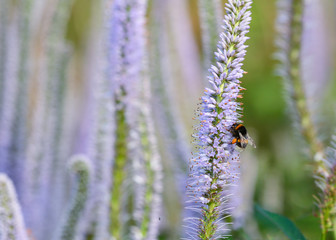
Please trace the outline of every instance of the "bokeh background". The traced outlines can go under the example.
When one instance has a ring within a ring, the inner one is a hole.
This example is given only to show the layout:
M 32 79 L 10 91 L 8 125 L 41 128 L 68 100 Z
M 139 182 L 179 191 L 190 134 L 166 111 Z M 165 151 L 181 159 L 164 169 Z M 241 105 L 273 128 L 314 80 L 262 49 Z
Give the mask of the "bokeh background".
M 242 86 L 247 89 L 243 95 L 244 110 L 242 119 L 257 146 L 256 150 L 249 147 L 242 153 L 242 184 L 241 193 L 243 200 L 243 207 L 239 210 L 244 217 L 244 231 L 255 239 L 286 239 L 282 233 L 265 222 L 257 221 L 253 212 L 255 202 L 266 209 L 286 216 L 293 221 L 308 239 L 319 239 L 320 235 L 318 212 L 313 196 L 319 194 L 314 182 L 311 160 L 306 157 L 304 147 L 294 129 L 286 103 L 283 82 L 276 74 L 277 61 L 274 59 L 276 32 L 274 27 L 277 14 L 276 0 L 254 0 L 252 7 L 252 21 L 249 36 L 247 53 L 243 69 L 247 72 L 242 80 Z M 172 163 L 174 156 L 171 151 L 174 139 L 169 141 L 164 128 L 178 127 L 180 140 L 189 152 L 183 157 L 188 158 L 193 148 L 191 134 L 196 123 L 193 119 L 197 105 L 206 85 L 206 70 L 203 65 L 202 46 L 202 35 L 198 10 L 198 0 L 149 0 L 147 32 L 149 50 L 155 53 L 151 36 L 158 22 L 165 49 L 163 50 L 167 68 L 162 70 L 168 94 L 168 104 L 174 113 L 175 120 L 167 123 L 174 126 L 165 126 L 158 116 L 154 117 L 160 152 L 164 163 L 164 184 L 163 190 L 164 208 L 160 233 L 160 239 L 177 239 L 177 230 L 182 223 L 179 213 L 183 206 L 178 196 L 180 190 L 175 188 L 176 171 L 183 175 L 185 167 Z M 104 8 L 94 0 L 74 0 L 63 37 L 71 49 L 66 67 L 68 71 L 66 79 L 70 97 L 68 101 L 71 114 L 66 118 L 71 118 L 73 123 L 71 131 L 73 152 L 80 151 L 83 146 L 78 141 L 80 134 L 76 126 L 87 113 L 86 104 L 90 97 L 86 70 L 90 67 L 90 51 L 95 51 L 94 35 L 97 24 L 102 20 L 104 13 L 108 7 Z M 324 71 L 313 80 L 312 86 L 319 86 L 319 92 L 315 95 L 320 107 L 319 115 L 314 117 L 318 123 L 319 135 L 327 146 L 335 130 L 336 70 L 336 37 L 336 2 L 332 0 L 319 1 L 321 14 L 313 15 L 317 19 L 311 18 L 306 21 L 311 32 L 306 37 L 308 42 L 315 41 L 314 50 L 324 54 L 315 56 L 313 51 L 307 58 L 312 59 L 310 71 Z M 155 81 L 153 87 L 153 111 L 156 112 Z M 152 64 L 148 71 L 153 72 L 157 71 Z M 242 233 L 236 233 L 240 236 L 233 239 L 241 239 Z M 107 6 L 111 6 L 113 1 L 107 1 Z M 17 0 L 11 0 L 14 7 Z M 323 36 L 316 40 L 315 35 Z M 319 24 L 308 25 L 315 21 Z M 324 31 L 317 33 L 323 27 Z M 27 94 L 34 95 L 34 91 Z M 226 1 L 222 1 L 223 7 Z

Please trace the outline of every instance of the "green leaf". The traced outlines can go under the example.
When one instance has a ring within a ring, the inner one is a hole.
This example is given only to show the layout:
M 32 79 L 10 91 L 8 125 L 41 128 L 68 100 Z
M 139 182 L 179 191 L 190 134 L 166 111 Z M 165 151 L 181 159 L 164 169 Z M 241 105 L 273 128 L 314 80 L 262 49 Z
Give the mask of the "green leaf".
M 293 222 L 286 217 L 275 213 L 270 212 L 266 210 L 259 206 L 259 205 L 255 204 L 254 209 L 254 213 L 257 220 L 261 222 L 267 222 L 269 226 L 270 225 L 279 229 L 291 240 L 305 240 L 305 238 L 298 228 L 297 228 Z

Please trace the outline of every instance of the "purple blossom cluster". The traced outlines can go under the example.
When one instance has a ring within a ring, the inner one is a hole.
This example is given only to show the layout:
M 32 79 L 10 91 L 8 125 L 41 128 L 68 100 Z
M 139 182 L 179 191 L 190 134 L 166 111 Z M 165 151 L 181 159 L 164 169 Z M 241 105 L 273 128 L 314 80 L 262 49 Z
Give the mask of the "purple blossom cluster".
M 110 53 L 110 66 L 112 70 L 111 76 L 112 78 L 111 85 L 112 89 L 115 93 L 117 98 L 122 98 L 122 90 L 127 92 L 126 100 L 132 101 L 137 95 L 138 91 L 136 90 L 139 85 L 139 76 L 143 69 L 143 65 L 145 50 L 145 15 L 147 7 L 147 1 L 145 0 L 136 1 L 132 0 L 118 0 L 114 2 L 112 12 L 113 16 L 111 21 L 110 44 L 111 48 Z
M 151 122 L 151 114 L 150 103 L 151 97 L 149 92 L 150 86 L 148 77 L 145 29 L 147 4 L 147 0 L 115 0 L 110 34 L 111 38 L 111 85 L 114 96 L 114 101 L 116 109 L 116 115 L 121 116 L 116 123 L 116 127 L 121 136 L 125 137 L 125 141 L 120 141 L 120 137 L 115 145 L 115 161 L 112 173 L 112 186 L 111 201 L 115 203 L 111 210 L 111 220 L 110 229 L 112 237 L 119 239 L 126 237 L 132 239 L 155 239 L 158 234 L 158 224 L 157 220 L 161 207 L 161 167 L 160 158 L 157 152 L 153 126 Z M 124 147 L 126 153 L 116 150 Z
M 212 88 L 206 88 L 198 114 L 200 124 L 196 129 L 197 133 L 194 135 L 197 141 L 198 146 L 198 151 L 190 161 L 190 170 L 188 184 L 188 195 L 187 208 L 196 212 L 196 216 L 185 218 L 190 224 L 191 231 L 187 231 L 187 235 L 193 239 L 213 239 L 220 234 L 224 234 L 227 229 L 223 220 L 223 214 L 229 213 L 230 204 L 225 204 L 229 199 L 228 187 L 234 184 L 239 177 L 237 170 L 239 167 L 239 152 L 231 142 L 233 138 L 230 129 L 234 123 L 240 123 L 241 111 L 242 110 L 241 103 L 236 100 L 242 97 L 241 91 L 245 89 L 241 87 L 239 79 L 243 76 L 244 72 L 242 68 L 244 58 L 247 46 L 245 43 L 248 38 L 244 35 L 249 31 L 251 1 L 229 1 L 226 5 L 226 14 L 223 24 L 223 31 L 220 35 L 220 39 L 215 56 L 217 62 L 209 70 L 210 74 L 208 78 Z M 211 221 L 215 224 L 212 227 L 207 221 Z M 204 235 L 210 233 L 210 237 Z M 210 226 L 214 229 L 209 230 Z

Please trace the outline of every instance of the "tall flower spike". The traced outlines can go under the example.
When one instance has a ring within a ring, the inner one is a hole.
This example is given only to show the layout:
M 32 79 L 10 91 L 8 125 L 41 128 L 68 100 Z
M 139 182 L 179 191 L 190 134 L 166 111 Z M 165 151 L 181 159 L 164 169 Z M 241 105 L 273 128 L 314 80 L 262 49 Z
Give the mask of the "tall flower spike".
M 216 49 L 217 43 L 217 37 L 221 31 L 222 7 L 222 3 L 218 0 L 198 0 L 199 10 L 199 15 L 202 33 L 202 37 L 203 59 L 203 63 L 205 70 L 213 63 L 214 58 L 213 53 Z M 206 84 L 208 84 L 207 82 L 206 80 Z
M 158 220 L 161 210 L 162 175 L 161 160 L 158 151 L 157 140 L 155 136 L 150 105 L 151 98 L 150 91 L 150 84 L 148 76 L 147 77 L 148 69 L 142 79 L 142 91 L 140 119 L 140 128 L 141 144 L 143 151 L 143 157 L 146 176 L 144 196 L 144 201 L 142 206 L 141 228 L 143 239 L 157 239 L 159 228 L 159 224 Z
M 138 103 L 139 89 L 139 82 L 143 68 L 144 55 L 145 51 L 145 16 L 147 8 L 147 0 L 116 0 L 113 4 L 113 15 L 111 29 L 111 57 L 110 62 L 112 70 L 111 75 L 115 106 L 116 130 L 115 153 L 115 157 L 113 166 L 110 217 L 110 233 L 116 239 L 121 239 L 130 233 L 129 227 L 133 225 L 132 212 L 134 208 L 132 200 L 133 196 L 132 181 L 136 181 L 136 175 L 130 174 L 131 166 L 135 166 L 142 154 L 138 131 L 139 109 Z M 132 189 L 128 191 L 128 187 Z
M 301 65 L 302 55 L 302 36 L 303 22 L 304 0 L 278 0 L 278 17 L 276 26 L 278 32 L 278 36 L 276 40 L 276 44 L 278 48 L 278 52 L 276 54 L 276 58 L 279 60 L 278 73 L 284 80 L 287 94 L 287 100 L 295 126 L 295 129 L 299 129 L 303 139 L 307 142 L 309 149 L 309 154 L 316 162 L 316 168 L 319 174 L 324 174 L 325 170 L 325 167 L 322 160 L 324 153 L 323 145 L 317 136 L 316 128 L 314 125 L 308 108 L 306 96 L 302 82 L 302 69 Z
M 0 239 L 13 240 L 24 240 L 28 239 L 19 202 L 18 201 L 14 187 L 12 181 L 4 174 L 0 174 Z
M 232 135 L 230 129 L 233 124 L 241 122 L 240 118 L 241 104 L 235 100 L 241 97 L 241 88 L 239 79 L 243 76 L 242 62 L 246 53 L 245 47 L 247 47 L 244 43 L 248 39 L 245 35 L 249 30 L 250 17 L 251 13 L 248 9 L 250 9 L 252 1 L 236 1 L 230 0 L 226 5 L 226 14 L 223 24 L 223 31 L 220 35 L 220 39 L 215 56 L 217 63 L 209 69 L 209 81 L 212 87 L 206 88 L 199 111 L 199 117 L 200 123 L 196 130 L 195 137 L 199 146 L 198 151 L 190 161 L 189 166 L 190 166 L 187 190 L 188 194 L 187 209 L 195 213 L 194 215 L 185 219 L 187 223 L 186 237 L 190 239 L 216 239 L 219 237 L 224 237 L 228 230 L 223 220 L 223 214 L 229 213 L 228 205 L 226 204 L 230 197 L 226 190 L 230 187 L 235 184 L 239 176 L 236 172 L 239 164 L 239 153 L 231 143 L 232 139 Z
M 19 6 L 8 4 L 4 3 L 3 6 L 8 12 L 12 12 L 8 16 L 6 29 L 7 33 L 5 35 L 4 43 L 6 46 L 4 54 L 7 60 L 4 63 L 3 78 L 0 74 L 0 79 L 2 86 L 2 102 L 3 100 L 2 110 L 0 113 L 0 129 L 1 133 L 0 140 L 0 156 L 1 160 L 0 165 L 0 171 L 4 171 L 9 172 L 11 178 L 14 178 L 9 165 L 13 164 L 10 158 L 11 148 L 11 144 L 13 136 L 13 123 L 15 118 L 16 104 L 16 99 L 18 92 L 18 88 L 19 84 L 18 75 L 19 68 L 21 47 L 20 36 L 20 30 L 19 26 L 20 22 Z
M 320 211 L 319 216 L 321 220 L 322 238 L 320 239 L 326 239 L 327 233 L 329 231 L 334 231 L 335 235 L 336 214 L 334 210 L 336 206 L 336 135 L 334 135 L 331 143 L 331 147 L 327 148 L 326 152 L 326 156 L 325 163 L 328 169 L 328 174 L 323 178 L 318 178 L 317 184 L 321 190 L 319 197 L 317 200 L 318 206 Z
M 321 135 L 320 128 L 324 127 L 322 123 L 326 115 L 321 112 L 325 99 L 324 96 L 331 80 L 332 60 L 333 51 L 331 51 L 332 47 L 331 43 L 333 38 L 330 29 L 326 7 L 318 0 L 305 1 L 305 10 L 303 14 L 302 45 L 301 47 L 302 51 L 301 55 L 302 77 L 303 86 L 306 94 L 308 110 L 311 114 L 313 123 L 318 127 L 317 132 Z M 315 63 L 318 58 L 319 64 Z
M 74 239 L 80 235 L 80 222 L 83 218 L 83 213 L 85 212 L 88 200 L 88 195 L 90 183 L 92 176 L 92 168 L 90 160 L 84 155 L 75 155 L 70 159 L 69 164 L 70 169 L 76 174 L 77 186 L 75 196 L 71 203 L 66 211 L 66 215 L 61 226 L 61 229 L 57 232 L 57 236 L 55 239 L 69 240 Z
M 186 174 L 190 152 L 190 144 L 186 137 L 186 129 L 178 114 L 176 94 L 172 85 L 174 77 L 172 65 L 172 53 L 169 47 L 170 40 L 167 33 L 167 22 L 164 21 L 166 14 L 168 2 L 164 0 L 154 1 L 152 6 L 150 28 L 150 42 L 149 46 L 150 56 L 150 69 L 152 92 L 150 101 L 153 109 L 153 115 L 157 133 L 160 137 L 157 144 L 165 147 L 160 149 L 160 153 L 162 157 L 162 165 L 164 165 L 166 179 L 163 188 L 171 188 L 177 194 L 172 194 L 172 191 L 163 191 L 163 203 L 167 209 L 174 209 L 174 211 L 166 211 L 166 227 L 170 229 L 168 238 L 173 239 L 177 239 L 181 231 L 181 217 L 183 209 L 181 205 L 185 199 L 185 192 Z M 172 171 L 172 174 L 167 173 Z
M 19 9 L 19 36 L 20 42 L 19 65 L 17 77 L 17 81 L 19 82 L 15 101 L 15 115 L 13 116 L 13 120 L 11 132 L 11 141 L 9 149 L 9 157 L 8 159 L 10 163 L 8 171 L 9 177 L 15 182 L 16 190 L 18 193 L 19 198 L 23 200 L 24 185 L 23 176 L 23 167 L 22 161 L 25 157 L 26 140 L 27 126 L 26 122 L 28 113 L 27 105 L 26 105 L 28 98 L 28 84 L 29 80 L 27 77 L 27 70 L 30 62 L 29 53 L 29 47 L 31 36 L 31 16 L 32 2 L 35 0 L 27 0 L 29 1 L 20 2 L 17 6 Z
M 94 133 L 92 150 L 93 168 L 94 172 L 92 182 L 95 187 L 91 189 L 90 201 L 93 201 L 90 215 L 93 215 L 91 224 L 93 228 L 92 232 L 94 240 L 107 239 L 109 235 L 109 207 L 111 183 L 111 167 L 113 164 L 114 149 L 110 146 L 114 146 L 114 107 L 112 103 L 113 97 L 109 90 L 109 72 L 107 65 L 108 48 L 107 39 L 109 31 L 108 21 L 110 17 L 109 4 L 109 0 L 104 0 L 99 2 L 98 6 L 95 12 L 95 17 L 99 14 L 103 14 L 102 22 L 96 20 L 97 18 L 92 18 L 94 26 L 91 28 L 92 36 L 90 46 L 90 53 L 87 58 L 87 63 L 92 69 L 91 77 L 95 84 L 93 89 L 96 102 L 93 109 L 93 114 L 95 118 L 93 125 L 93 133 Z
M 306 22 L 303 19 L 305 7 L 305 1 L 301 0 L 278 0 L 278 19 L 277 23 L 278 37 L 276 43 L 279 50 L 276 55 L 280 62 L 278 70 L 280 76 L 283 78 L 287 88 L 288 104 L 292 110 L 291 115 L 294 119 L 295 128 L 299 130 L 300 138 L 306 142 L 306 149 L 310 158 L 314 160 L 314 172 L 317 186 L 322 189 L 321 199 L 316 199 L 320 208 L 320 216 L 322 232 L 321 240 L 326 238 L 326 233 L 330 230 L 330 225 L 325 222 L 330 217 L 326 213 L 330 211 L 330 205 L 322 202 L 329 198 L 334 201 L 333 190 L 330 193 L 330 187 L 336 183 L 334 175 L 336 173 L 334 167 L 326 161 L 326 152 L 323 144 L 318 137 L 318 133 L 313 121 L 312 115 L 308 106 L 307 96 L 309 93 L 304 91 L 303 81 L 304 71 L 302 61 L 303 61 L 302 46 L 303 45 L 302 38 L 303 26 Z
M 334 237 L 335 235 L 336 215 L 335 211 L 336 203 L 336 135 L 333 135 L 330 147 L 326 149 L 326 159 L 324 160 L 326 167 L 327 165 L 328 173 L 324 177 L 320 177 L 317 182 L 318 187 L 321 189 L 321 193 L 319 194 L 319 198 L 316 198 L 320 212 L 319 215 L 321 222 L 322 235 L 321 239 L 325 240 L 327 237 L 327 231 L 334 232 Z

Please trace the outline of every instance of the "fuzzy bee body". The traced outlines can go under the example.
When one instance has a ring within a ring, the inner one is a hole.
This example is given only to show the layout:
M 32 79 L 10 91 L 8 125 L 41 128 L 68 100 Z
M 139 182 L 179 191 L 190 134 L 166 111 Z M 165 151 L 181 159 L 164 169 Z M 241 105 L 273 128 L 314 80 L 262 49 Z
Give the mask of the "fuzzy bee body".
M 236 124 L 233 124 L 230 130 L 234 138 L 233 139 L 231 143 L 234 144 L 236 144 L 239 148 L 244 149 L 246 148 L 249 143 L 254 148 L 256 147 L 253 140 L 252 139 L 248 134 L 246 129 L 244 125 L 238 123 L 234 123 Z

